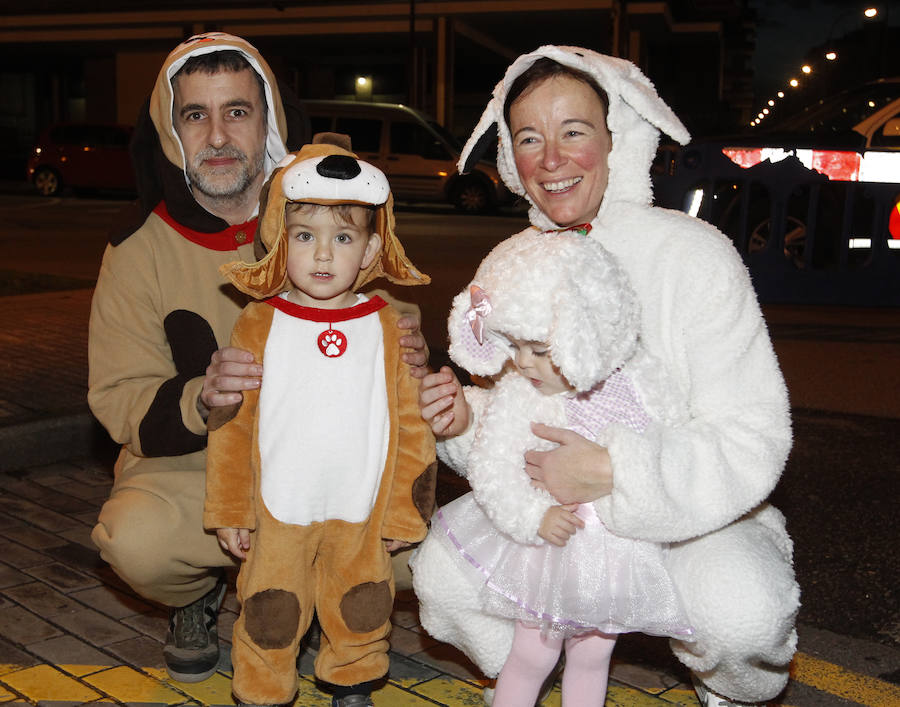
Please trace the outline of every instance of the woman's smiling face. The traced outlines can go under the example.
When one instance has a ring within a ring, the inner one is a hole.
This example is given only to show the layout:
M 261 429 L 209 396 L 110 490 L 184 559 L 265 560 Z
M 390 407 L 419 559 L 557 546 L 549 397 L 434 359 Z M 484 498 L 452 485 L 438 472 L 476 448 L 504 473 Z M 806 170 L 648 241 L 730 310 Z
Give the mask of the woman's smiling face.
M 524 187 L 535 205 L 554 222 L 563 227 L 590 222 L 597 213 L 608 183 L 608 156 L 612 142 L 607 126 L 603 102 L 590 85 L 573 77 L 564 75 L 549 78 L 523 92 L 510 106 L 509 123 L 517 171 Z

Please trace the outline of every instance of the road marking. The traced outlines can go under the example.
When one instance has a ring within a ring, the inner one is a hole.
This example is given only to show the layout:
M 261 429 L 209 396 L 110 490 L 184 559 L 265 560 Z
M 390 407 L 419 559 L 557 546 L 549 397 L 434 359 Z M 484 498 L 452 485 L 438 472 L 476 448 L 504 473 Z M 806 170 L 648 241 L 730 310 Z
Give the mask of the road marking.
M 867 707 L 897 707 L 900 703 L 900 687 L 891 683 L 857 673 L 835 664 L 798 652 L 794 657 L 791 667 L 791 679 L 830 694 L 847 699 Z

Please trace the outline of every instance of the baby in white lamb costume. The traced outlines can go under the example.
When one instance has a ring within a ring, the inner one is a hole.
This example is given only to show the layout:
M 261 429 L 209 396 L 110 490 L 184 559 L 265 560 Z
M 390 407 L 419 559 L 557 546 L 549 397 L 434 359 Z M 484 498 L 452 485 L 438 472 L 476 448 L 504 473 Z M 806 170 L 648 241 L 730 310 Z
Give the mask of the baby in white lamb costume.
M 667 544 L 664 563 L 691 632 L 684 636 L 668 630 L 675 655 L 689 668 L 704 705 L 754 703 L 772 699 L 784 688 L 796 642 L 795 620 L 800 598 L 792 567 L 792 547 L 782 515 L 765 501 L 781 475 L 791 444 L 790 411 L 786 390 L 747 271 L 729 240 L 709 224 L 681 213 L 653 207 L 650 171 L 661 129 L 683 144 L 690 136 L 644 75 L 632 63 L 576 47 L 546 46 L 518 58 L 506 71 L 463 153 L 459 169 L 476 162 L 496 127 L 499 171 L 508 188 L 532 201 L 529 234 L 560 227 L 540 207 L 519 173 L 505 107 L 512 84 L 537 62 L 549 60 L 590 77 L 606 94 L 605 119 L 612 140 L 608 158 L 608 184 L 586 237 L 603 245 L 625 274 L 639 306 L 640 347 L 621 372 L 631 385 L 628 391 L 646 416 L 644 427 L 613 419 L 595 438 L 609 455 L 613 489 L 590 503 L 603 525 L 616 536 Z M 413 561 L 414 584 L 422 605 L 422 623 L 431 634 L 464 650 L 489 677 L 498 673 L 509 655 L 516 621 L 483 604 L 483 594 L 453 557 L 456 550 L 438 539 L 440 516 Z M 439 444 L 439 453 L 453 469 L 476 480 L 484 471 L 472 455 L 492 391 L 470 386 L 465 392 L 474 420 L 462 435 Z M 497 527 L 523 542 L 550 500 L 545 498 L 515 512 L 494 514 Z M 585 276 L 585 292 L 600 280 Z M 589 439 L 595 430 L 589 427 L 575 431 Z M 532 408 L 523 408 L 516 415 L 531 416 Z M 510 446 L 510 459 L 521 451 Z
M 625 276 L 602 246 L 573 231 L 561 233 L 527 232 L 503 242 L 483 261 L 468 289 L 455 298 L 450 318 L 450 354 L 453 360 L 474 374 L 496 375 L 510 363 L 512 369 L 486 393 L 473 436 L 445 442 L 442 452 L 464 464 L 473 491 L 438 510 L 432 521 L 432 530 L 413 565 L 415 581 L 429 576 L 419 571 L 432 553 L 442 558 L 448 552 L 477 593 L 479 605 L 487 614 L 518 620 L 511 656 L 501 670 L 494 705 L 533 704 L 545 676 L 551 671 L 565 642 L 567 662 L 562 697 L 568 704 L 603 704 L 609 659 L 617 633 L 633 631 L 684 637 L 691 632 L 665 564 L 666 544 L 617 536 L 607 529 L 590 504 L 562 506 L 544 490 L 533 487 L 524 469 L 525 451 L 549 446 L 530 431 L 534 420 L 575 430 L 591 439 L 603 441 L 605 429 L 618 424 L 640 433 L 652 422 L 642 402 L 641 386 L 660 387 L 638 342 L 638 308 Z M 448 598 L 419 582 L 422 621 L 430 631 L 435 601 L 440 608 Z

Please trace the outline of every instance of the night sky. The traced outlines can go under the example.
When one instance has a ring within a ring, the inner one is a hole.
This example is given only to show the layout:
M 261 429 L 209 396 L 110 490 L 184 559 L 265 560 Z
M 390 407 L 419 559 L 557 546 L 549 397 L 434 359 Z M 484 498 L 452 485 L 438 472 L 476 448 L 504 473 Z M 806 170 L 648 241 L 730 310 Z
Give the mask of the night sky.
M 803 57 L 809 49 L 826 41 L 831 30 L 833 37 L 838 37 L 861 27 L 865 19 L 862 12 L 867 6 L 878 7 L 881 12 L 887 5 L 890 25 L 897 26 L 900 22 L 900 0 L 876 1 L 868 3 L 851 0 L 751 0 L 750 4 L 758 11 L 756 50 L 754 57 L 754 91 L 758 98 L 769 95 L 784 87 L 791 76 L 797 76 Z

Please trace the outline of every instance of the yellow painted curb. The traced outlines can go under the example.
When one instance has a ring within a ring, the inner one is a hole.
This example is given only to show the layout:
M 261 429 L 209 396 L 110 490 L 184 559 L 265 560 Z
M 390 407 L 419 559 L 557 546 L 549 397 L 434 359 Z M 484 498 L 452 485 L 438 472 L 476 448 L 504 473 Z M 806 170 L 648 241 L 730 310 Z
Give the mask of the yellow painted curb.
M 49 665 L 40 665 L 3 675 L 3 682 L 21 694 L 35 702 L 48 701 L 64 701 L 87 702 L 102 699 L 101 695 Z
M 845 668 L 802 653 L 796 653 L 791 666 L 791 679 L 825 692 L 870 707 L 897 707 L 900 703 L 900 687 L 888 682 L 853 672 Z

